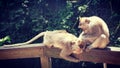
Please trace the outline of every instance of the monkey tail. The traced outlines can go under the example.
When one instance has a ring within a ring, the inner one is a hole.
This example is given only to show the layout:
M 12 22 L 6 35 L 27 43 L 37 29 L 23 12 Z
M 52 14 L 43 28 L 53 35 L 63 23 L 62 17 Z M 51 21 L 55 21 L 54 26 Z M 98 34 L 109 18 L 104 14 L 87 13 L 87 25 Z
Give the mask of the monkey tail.
M 47 32 L 42 32 L 40 33 L 28 41 L 24 43 L 29 44 L 43 36 L 45 36 L 43 35 Z
M 44 36 L 45 32 L 42 32 L 40 33 L 31 39 L 25 42 L 21 43 L 14 44 L 8 45 L 4 45 L 4 47 L 9 47 L 20 46 L 24 45 L 29 44 L 41 37 Z

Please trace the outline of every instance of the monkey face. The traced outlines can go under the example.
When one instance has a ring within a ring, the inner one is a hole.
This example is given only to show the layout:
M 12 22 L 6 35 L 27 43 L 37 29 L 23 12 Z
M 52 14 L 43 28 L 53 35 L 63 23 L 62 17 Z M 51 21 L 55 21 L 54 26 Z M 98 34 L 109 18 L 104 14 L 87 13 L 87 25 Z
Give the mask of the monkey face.
M 81 22 L 78 27 L 79 28 L 81 28 L 84 32 L 87 28 L 88 30 L 89 24 L 85 22 Z
M 90 21 L 89 19 L 85 18 L 80 18 L 79 23 L 78 29 L 79 28 L 81 28 L 84 32 L 87 28 L 88 29 Z
M 76 41 L 74 45 L 72 45 L 72 47 L 73 53 L 78 54 L 82 53 L 82 49 L 78 46 L 82 43 L 80 41 Z

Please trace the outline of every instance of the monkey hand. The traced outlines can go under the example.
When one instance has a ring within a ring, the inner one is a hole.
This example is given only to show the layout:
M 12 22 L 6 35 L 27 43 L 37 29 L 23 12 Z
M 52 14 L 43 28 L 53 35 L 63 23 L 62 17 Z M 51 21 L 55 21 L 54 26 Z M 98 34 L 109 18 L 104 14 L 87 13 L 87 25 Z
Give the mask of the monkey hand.
M 92 48 L 93 50 L 93 46 L 87 46 L 86 51 L 87 52 L 89 52 Z
M 77 63 L 81 61 L 77 58 L 73 58 L 75 59 L 70 62 L 74 62 Z

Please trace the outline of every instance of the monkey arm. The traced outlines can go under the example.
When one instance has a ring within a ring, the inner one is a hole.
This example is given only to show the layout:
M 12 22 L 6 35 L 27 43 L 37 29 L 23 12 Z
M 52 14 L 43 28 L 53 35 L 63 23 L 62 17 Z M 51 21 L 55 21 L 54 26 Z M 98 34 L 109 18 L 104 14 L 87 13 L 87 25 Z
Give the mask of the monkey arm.
M 108 27 L 106 23 L 102 23 L 101 27 L 103 31 L 107 38 L 109 38 L 109 31 Z
M 73 62 L 79 62 L 80 60 L 76 58 L 71 56 L 71 55 L 73 52 L 72 53 L 72 48 L 70 44 L 68 42 L 68 46 L 67 43 L 64 48 L 61 50 L 60 55 L 60 56 L 66 60 Z
M 79 35 L 79 39 L 82 39 L 83 34 L 85 33 L 83 32 Z

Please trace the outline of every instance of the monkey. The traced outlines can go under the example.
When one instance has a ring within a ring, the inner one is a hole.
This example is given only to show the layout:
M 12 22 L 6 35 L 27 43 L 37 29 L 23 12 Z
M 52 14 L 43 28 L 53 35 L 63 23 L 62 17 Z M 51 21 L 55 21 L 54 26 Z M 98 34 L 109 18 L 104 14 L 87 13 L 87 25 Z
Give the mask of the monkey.
M 82 31 L 79 36 L 79 40 L 81 41 L 81 45 L 83 46 L 89 45 L 86 47 L 86 50 L 85 47 L 83 48 L 88 52 L 92 49 L 96 48 L 100 48 L 104 49 L 110 41 L 109 40 L 109 30 L 107 25 L 105 21 L 101 18 L 97 16 L 92 16 L 88 17 L 80 17 L 79 19 L 79 23 L 78 28 L 82 29 Z
M 74 54 L 72 53 L 76 54 L 80 54 L 81 52 L 80 48 L 79 47 L 79 43 L 78 38 L 74 35 L 70 33 L 69 33 L 65 30 L 56 30 L 52 31 L 48 31 L 42 32 L 37 35 L 28 41 L 23 43 L 12 45 L 13 46 L 18 46 L 22 45 L 29 44 L 36 40 L 42 36 L 43 36 L 43 44 L 48 47 L 51 48 L 51 47 L 55 47 L 61 49 L 61 51 L 59 55 L 64 59 L 72 62 L 79 62 L 80 60 L 76 58 L 71 56 L 71 54 Z

